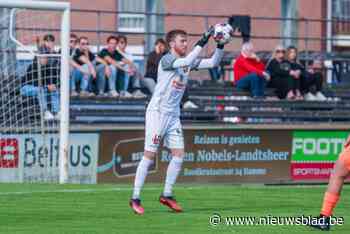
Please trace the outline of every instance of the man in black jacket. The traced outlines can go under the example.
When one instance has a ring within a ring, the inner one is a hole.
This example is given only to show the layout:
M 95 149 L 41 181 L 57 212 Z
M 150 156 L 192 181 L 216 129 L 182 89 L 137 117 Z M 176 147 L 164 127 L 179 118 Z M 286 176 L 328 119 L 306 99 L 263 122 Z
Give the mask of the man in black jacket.
M 45 120 L 49 120 L 54 119 L 54 113 L 58 116 L 59 108 L 59 89 L 58 85 L 59 79 L 59 68 L 56 66 L 51 66 L 49 63 L 48 58 L 43 56 L 39 56 L 34 58 L 32 63 L 27 69 L 26 74 L 22 77 L 21 81 L 22 85 L 20 91 L 21 95 L 27 97 L 36 97 L 39 103 L 41 111 L 43 111 Z M 51 113 L 48 109 L 48 96 L 51 101 Z
M 160 38 L 156 40 L 154 50 L 149 54 L 146 66 L 146 70 L 145 75 L 143 81 L 142 81 L 144 86 L 153 94 L 154 88 L 157 82 L 158 72 L 158 66 L 159 62 L 163 55 L 167 52 L 167 48 L 166 43 L 162 38 Z
M 280 99 L 285 98 L 289 100 L 300 100 L 303 98 L 300 94 L 300 71 L 294 70 L 293 69 L 290 62 L 285 58 L 285 50 L 283 46 L 277 45 L 273 52 L 272 59 L 267 63 L 266 69 L 271 76 L 271 80 L 269 86 L 276 89 L 276 93 Z

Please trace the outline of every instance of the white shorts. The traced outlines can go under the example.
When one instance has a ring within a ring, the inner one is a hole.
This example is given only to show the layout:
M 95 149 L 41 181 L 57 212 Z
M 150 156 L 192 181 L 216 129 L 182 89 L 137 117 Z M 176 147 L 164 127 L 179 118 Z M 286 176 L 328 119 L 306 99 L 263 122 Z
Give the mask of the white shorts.
M 170 149 L 184 149 L 184 141 L 181 122 L 179 117 L 171 115 L 163 114 L 157 111 L 146 111 L 145 138 L 145 144 L 144 148 L 146 151 L 157 152 L 160 145 L 161 140 L 164 139 L 164 146 Z

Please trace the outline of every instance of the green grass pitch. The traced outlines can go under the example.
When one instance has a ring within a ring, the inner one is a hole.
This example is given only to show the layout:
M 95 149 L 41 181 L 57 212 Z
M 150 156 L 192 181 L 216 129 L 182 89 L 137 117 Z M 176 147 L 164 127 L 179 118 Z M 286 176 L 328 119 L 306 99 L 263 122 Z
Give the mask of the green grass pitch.
M 258 217 L 270 215 L 275 216 L 286 216 L 317 215 L 319 212 L 325 186 L 245 186 L 223 185 L 177 185 L 175 189 L 176 198 L 184 208 L 184 213 L 174 213 L 158 203 L 158 197 L 162 190 L 162 186 L 155 184 L 147 184 L 142 193 L 143 204 L 145 208 L 145 213 L 142 217 L 132 213 L 128 205 L 128 200 L 131 193 L 131 186 L 121 185 L 65 185 L 27 184 L 0 184 L 0 233 L 30 233 L 41 234 L 68 233 L 115 233 L 126 234 L 143 233 L 147 234 L 214 233 L 252 233 L 256 234 L 267 233 L 323 233 L 305 226 L 249 226 L 243 225 L 227 226 L 223 224 L 214 227 L 209 225 L 209 217 L 214 213 L 219 213 L 222 217 L 229 216 L 253 216 Z M 350 203 L 349 199 L 350 191 L 350 186 L 345 185 L 342 197 L 335 211 L 335 215 L 344 217 L 345 225 L 333 227 L 332 233 L 350 233 Z

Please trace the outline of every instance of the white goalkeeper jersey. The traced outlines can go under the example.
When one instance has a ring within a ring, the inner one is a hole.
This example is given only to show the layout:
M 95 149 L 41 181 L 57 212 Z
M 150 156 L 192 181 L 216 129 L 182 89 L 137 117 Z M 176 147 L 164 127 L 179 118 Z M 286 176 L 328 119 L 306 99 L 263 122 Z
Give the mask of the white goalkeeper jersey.
M 147 111 L 158 111 L 161 113 L 180 116 L 180 104 L 189 78 L 189 74 L 191 70 L 211 68 L 218 65 L 223 55 L 223 49 L 217 49 L 211 58 L 205 59 L 197 59 L 202 47 L 196 46 L 185 58 L 178 58 L 171 53 L 165 54 L 161 59 L 158 66 L 158 80 L 152 97 L 147 109 Z

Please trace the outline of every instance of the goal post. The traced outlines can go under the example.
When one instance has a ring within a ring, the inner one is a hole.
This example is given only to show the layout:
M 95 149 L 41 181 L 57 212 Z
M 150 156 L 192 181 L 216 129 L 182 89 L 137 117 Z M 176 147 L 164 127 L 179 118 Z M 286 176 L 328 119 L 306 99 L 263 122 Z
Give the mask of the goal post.
M 61 43 L 62 47 L 61 56 L 61 86 L 62 84 L 61 93 L 61 109 L 60 136 L 60 143 L 59 154 L 61 158 L 59 168 L 60 173 L 59 180 L 61 184 L 67 183 L 68 177 L 68 158 L 69 150 L 68 152 L 69 144 L 69 103 L 70 99 L 69 90 L 69 79 L 64 79 L 65 77 L 69 77 L 69 45 L 70 23 L 70 4 L 64 4 L 67 6 L 63 9 L 63 13 L 61 25 Z
M 70 75 L 69 66 L 69 48 L 70 26 L 70 3 L 66 2 L 44 1 L 12 0 L 2 0 L 0 3 L 0 8 L 15 9 L 26 11 L 28 10 L 39 11 L 58 12 L 60 21 L 58 24 L 59 38 L 59 46 L 60 52 L 59 56 L 55 55 L 46 55 L 49 57 L 59 57 L 60 62 L 58 66 L 59 74 L 59 122 L 56 123 L 57 126 L 47 124 L 36 127 L 38 125 L 33 124 L 34 128 L 26 126 L 18 120 L 14 123 L 7 119 L 12 115 L 16 115 L 23 110 L 8 110 L 8 113 L 4 114 L 1 119 L 4 125 L 0 124 L 1 129 L 0 138 L 2 134 L 12 135 L 24 132 L 34 134 L 40 132 L 38 128 L 49 133 L 51 129 L 58 128 L 58 137 L 59 141 L 58 152 L 58 182 L 62 184 L 69 182 L 68 178 L 69 164 L 68 166 L 69 152 L 69 79 Z M 11 30 L 16 26 L 17 15 L 8 17 L 10 22 L 8 30 L 8 36 L 11 41 L 15 43 L 16 47 L 16 51 L 21 50 L 25 50 L 30 53 L 35 55 L 39 61 L 40 55 L 29 46 L 22 43 Z M 13 101 L 6 101 L 7 106 L 3 105 L 5 101 L 1 101 L 1 110 L 7 110 Z M 13 62 L 7 61 L 0 61 L 0 63 L 10 63 L 6 66 L 17 66 L 17 61 Z M 30 26 L 30 20 L 23 16 L 22 22 L 26 22 Z M 35 28 L 26 29 L 34 36 Z M 33 17 L 38 17 L 38 22 L 46 20 L 41 18 L 33 13 Z M 18 76 L 17 71 L 10 76 Z M 40 65 L 39 68 L 37 74 L 41 74 Z M 4 95 L 4 91 L 0 89 L 1 95 Z M 6 76 L 6 74 L 0 74 L 0 77 Z M 22 40 L 27 40 L 28 38 L 23 37 Z M 46 144 L 45 138 L 42 144 Z M 48 150 L 45 145 L 45 152 Z M 38 80 L 39 84 L 43 81 Z M 2 87 L 9 86 L 4 84 Z M 31 113 L 36 110 L 30 110 Z M 3 145 L 0 145 L 3 151 Z M 52 28 L 47 31 L 51 32 Z M 48 19 L 46 23 L 50 23 Z M 41 112 L 41 117 L 44 115 Z M 43 122 L 42 117 L 40 122 Z M 4 50 L 7 48 L 0 48 Z M 5 120 L 9 122 L 7 124 Z

